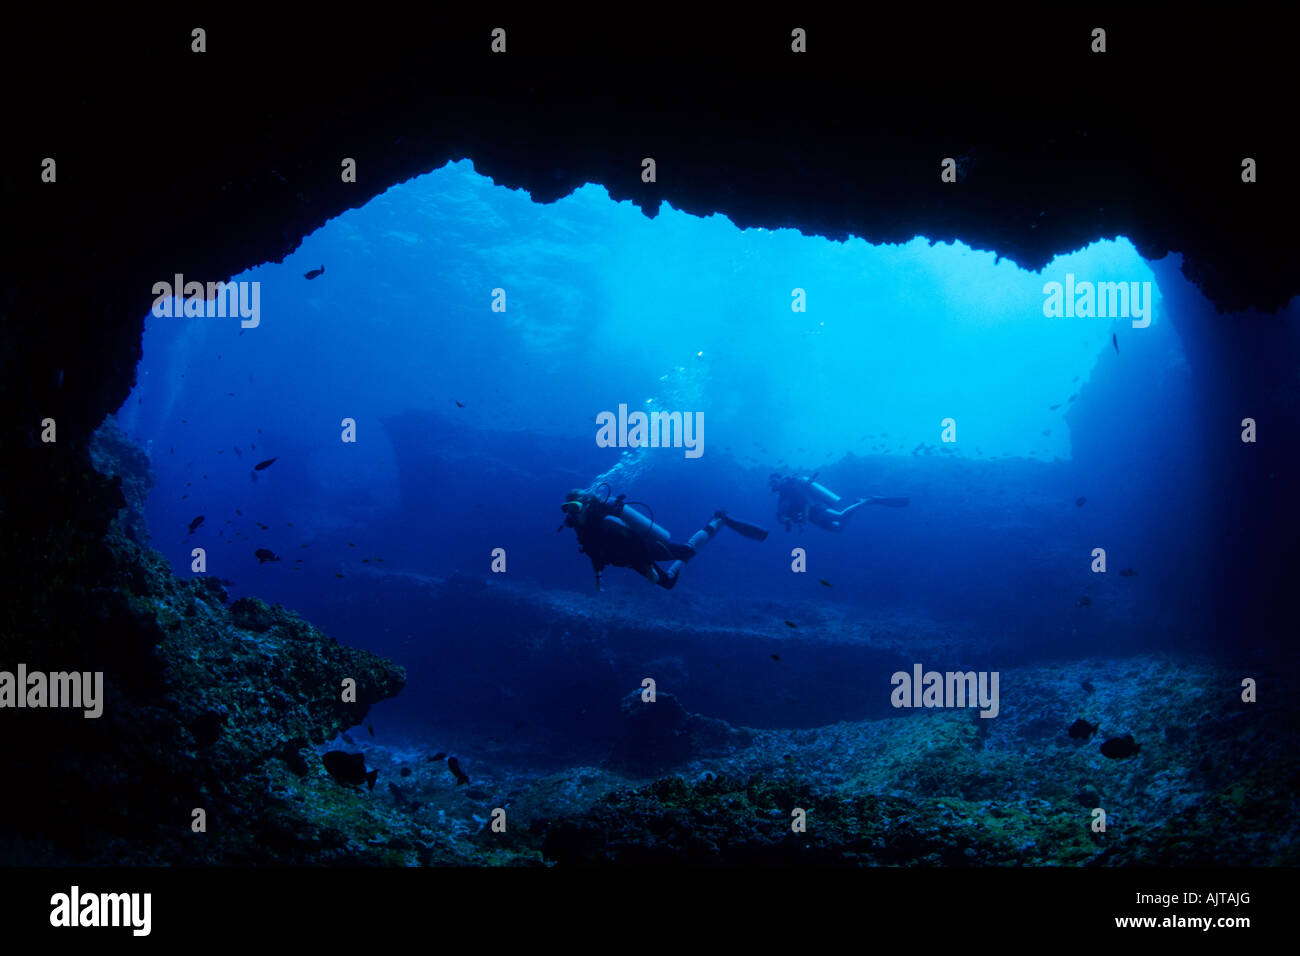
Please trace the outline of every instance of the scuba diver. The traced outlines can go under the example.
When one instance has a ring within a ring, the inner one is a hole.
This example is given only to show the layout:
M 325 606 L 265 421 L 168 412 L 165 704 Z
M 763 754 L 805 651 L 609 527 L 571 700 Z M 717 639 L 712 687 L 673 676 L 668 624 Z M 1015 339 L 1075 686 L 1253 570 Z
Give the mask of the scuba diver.
M 667 590 L 673 588 L 685 565 L 721 528 L 726 527 L 754 540 L 763 541 L 767 535 L 766 530 L 731 517 L 721 510 L 684 544 L 672 543 L 669 532 L 654 522 L 653 513 L 648 517 L 629 505 L 622 494 L 610 502 L 607 484 L 604 498 L 586 490 L 572 489 L 561 506 L 567 517 L 557 531 L 569 526 L 576 531 L 580 552 L 590 557 L 596 577 L 597 590 L 601 590 L 601 573 L 606 566 L 628 567 Z M 657 565 L 659 561 L 672 561 L 666 570 Z
M 770 488 L 778 495 L 777 516 L 789 532 L 796 523 L 802 529 L 805 523 L 810 522 L 828 531 L 842 531 L 849 517 L 863 505 L 876 504 L 892 507 L 904 507 L 910 502 L 908 498 L 875 497 L 863 498 L 839 510 L 832 509 L 843 499 L 815 481 L 817 473 L 809 477 L 783 476 L 775 473 L 770 476 Z

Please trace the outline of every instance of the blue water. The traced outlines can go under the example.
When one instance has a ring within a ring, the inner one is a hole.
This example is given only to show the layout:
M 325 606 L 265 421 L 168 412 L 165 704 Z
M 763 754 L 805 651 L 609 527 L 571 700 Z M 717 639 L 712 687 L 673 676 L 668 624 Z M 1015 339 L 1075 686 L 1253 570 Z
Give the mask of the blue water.
M 592 184 L 549 206 L 483 178 L 463 161 L 400 185 L 306 237 L 293 256 L 232 278 L 261 283 L 261 324 L 245 330 L 235 318 L 147 318 L 138 383 L 118 418 L 149 450 L 157 481 L 147 509 L 153 544 L 187 577 L 194 546 L 207 549 L 207 573 L 236 581 L 231 589 L 292 607 L 339 640 L 390 655 L 410 668 L 411 683 L 389 710 L 394 723 L 419 724 L 446 637 L 437 600 L 390 600 L 381 575 L 459 576 L 563 592 L 596 609 L 628 598 L 689 630 L 700 611 L 779 623 L 810 602 L 832 602 L 849 629 L 908 620 L 975 650 L 987 640 L 1025 660 L 1195 644 L 1208 567 L 1193 554 L 1207 506 L 1203 445 L 1184 425 L 1193 412 L 1188 365 L 1151 269 L 1126 239 L 1096 243 L 1033 272 L 962 245 L 838 243 L 788 230 L 738 229 L 722 214 L 702 220 L 667 207 L 653 220 Z M 629 571 L 609 567 L 601 594 L 570 530 L 557 533 L 565 491 L 604 477 L 683 541 L 720 507 L 772 530 L 762 545 L 724 531 L 699 554 L 670 593 Z M 767 481 L 771 471 L 812 473 L 842 496 L 909 496 L 908 508 L 865 507 L 842 534 L 779 527 Z M 1045 317 L 1043 285 L 1071 274 L 1090 281 L 1150 282 L 1155 301 L 1150 326 L 1136 330 L 1127 318 Z M 704 414 L 703 455 L 689 459 L 681 448 L 597 448 L 596 415 L 620 406 Z M 1108 551 L 1108 574 L 1089 571 L 1096 547 Z M 808 573 L 791 571 L 793 547 L 806 549 Z M 493 548 L 507 552 L 505 576 L 490 572 Z M 254 549 L 269 548 L 282 560 L 259 565 Z M 344 419 L 356 420 L 356 442 L 343 442 Z M 956 442 L 943 442 L 944 419 L 954 420 Z M 493 311 L 494 289 L 505 290 L 505 310 Z M 468 724 L 479 718 L 471 701 L 459 715 Z M 792 310 L 796 288 L 804 291 L 806 311 Z

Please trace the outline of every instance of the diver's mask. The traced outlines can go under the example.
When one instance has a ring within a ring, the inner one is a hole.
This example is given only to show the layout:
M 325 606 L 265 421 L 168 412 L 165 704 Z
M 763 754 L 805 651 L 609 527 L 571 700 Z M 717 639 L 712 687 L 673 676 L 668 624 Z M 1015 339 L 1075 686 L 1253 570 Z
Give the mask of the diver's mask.
M 580 519 L 589 505 L 591 500 L 590 495 L 584 492 L 576 490 L 570 492 L 561 507 L 568 517 L 575 521 Z

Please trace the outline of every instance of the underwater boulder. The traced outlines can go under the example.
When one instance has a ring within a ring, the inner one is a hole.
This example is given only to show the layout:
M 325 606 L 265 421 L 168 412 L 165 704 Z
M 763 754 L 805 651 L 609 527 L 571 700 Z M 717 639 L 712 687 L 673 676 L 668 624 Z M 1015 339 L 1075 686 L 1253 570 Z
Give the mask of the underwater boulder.
M 674 693 L 658 691 L 654 701 L 644 701 L 639 688 L 625 696 L 619 704 L 624 729 L 607 762 L 612 766 L 635 772 L 653 773 L 693 758 L 724 751 L 736 746 L 747 746 L 752 740 L 752 734 L 732 727 L 724 721 L 687 712 Z
M 229 609 L 230 617 L 233 624 L 242 629 L 260 633 L 269 630 L 276 622 L 276 616 L 270 607 L 261 599 L 244 597 L 234 602 Z

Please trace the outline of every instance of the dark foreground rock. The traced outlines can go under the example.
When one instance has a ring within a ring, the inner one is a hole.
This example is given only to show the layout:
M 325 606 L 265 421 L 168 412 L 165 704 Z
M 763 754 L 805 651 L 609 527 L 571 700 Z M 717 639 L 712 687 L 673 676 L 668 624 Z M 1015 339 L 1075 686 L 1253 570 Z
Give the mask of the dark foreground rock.
M 88 502 L 80 522 L 37 531 L 42 517 L 16 501 L 4 501 L 5 607 L 0 623 L 0 669 L 51 672 L 87 671 L 103 673 L 102 715 L 88 719 L 84 709 L 5 708 L 0 750 L 7 785 L 0 789 L 0 864 L 53 864 L 310 862 L 389 859 L 387 845 L 353 844 L 363 813 L 347 828 L 331 826 L 330 806 L 359 799 L 329 779 L 311 747 L 362 721 L 372 704 L 397 694 L 406 682 L 403 669 L 374 654 L 344 647 L 290 612 L 249 598 L 228 609 L 226 592 L 215 578 L 177 579 L 160 555 L 136 542 L 145 538 L 140 506 L 149 485 L 147 457 L 111 425 L 95 441 L 95 461 L 110 478 L 88 468 L 68 472 L 42 491 Z M 355 702 L 343 702 L 343 681 L 355 681 Z M 206 817 L 206 832 L 195 832 L 196 809 Z
M 159 556 L 114 532 L 107 537 L 103 556 L 120 583 L 97 596 L 104 626 L 95 637 L 116 644 L 121 654 L 101 653 L 91 664 L 105 669 L 103 715 L 89 720 L 79 711 L 17 710 L 6 713 L 5 766 L 11 783 L 4 796 L 4 836 L 0 849 L 4 863 L 79 863 L 318 862 L 346 855 L 350 838 L 321 820 L 319 800 L 349 798 L 325 774 L 312 746 L 363 720 L 371 705 L 402 690 L 405 673 L 389 660 L 343 646 L 284 609 L 245 600 L 258 614 L 258 630 L 245 629 L 249 615 L 231 615 L 221 585 L 210 579 L 177 580 Z M 29 647 L 28 668 L 68 669 L 68 662 Z M 356 703 L 341 700 L 344 680 L 356 681 Z M 191 830 L 197 808 L 206 814 L 206 833 Z

